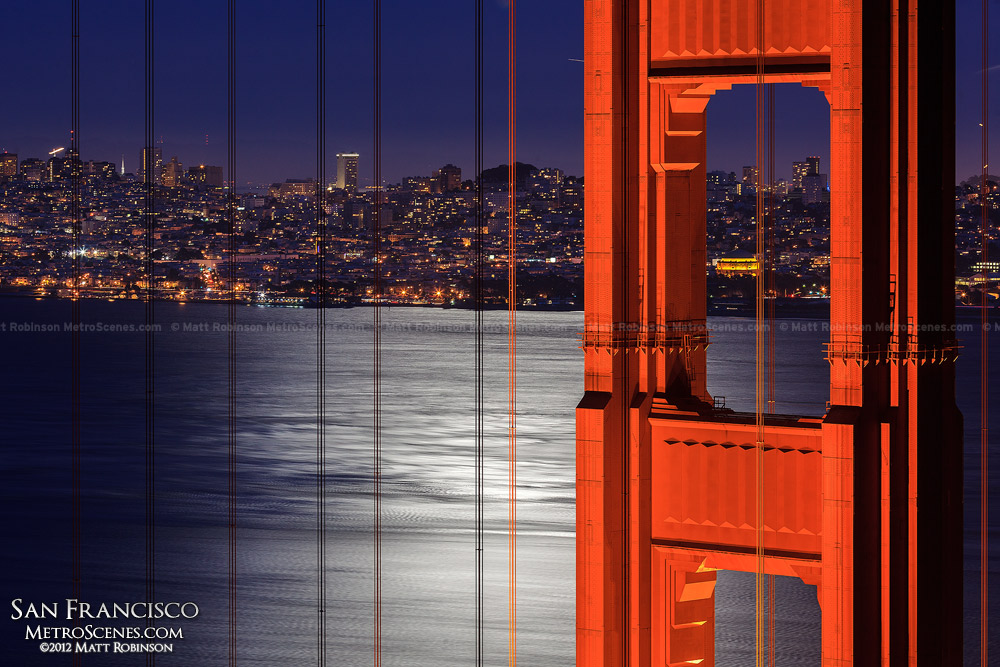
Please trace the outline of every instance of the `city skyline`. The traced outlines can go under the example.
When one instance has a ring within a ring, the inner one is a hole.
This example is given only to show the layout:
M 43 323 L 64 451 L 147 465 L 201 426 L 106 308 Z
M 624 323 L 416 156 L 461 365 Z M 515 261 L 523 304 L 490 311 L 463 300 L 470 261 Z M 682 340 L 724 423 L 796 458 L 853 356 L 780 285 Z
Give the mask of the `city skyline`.
M 154 242 L 157 299 L 214 302 L 236 293 L 238 300 L 271 305 L 304 305 L 314 282 L 316 242 L 314 180 L 290 178 L 270 185 L 265 192 L 242 192 L 237 201 L 234 247 L 226 231 L 227 197 L 219 165 L 184 166 L 174 155 L 165 163 L 158 148 L 148 157 L 164 186 L 157 197 L 157 231 Z M 84 198 L 79 255 L 67 250 L 71 232 L 64 221 L 72 170 L 67 157 L 23 160 L 20 171 L 13 154 L 0 154 L 0 188 L 8 205 L 0 213 L 3 256 L 0 291 L 9 294 L 134 299 L 142 279 L 141 252 L 135 240 L 141 232 L 143 182 L 133 173 L 123 180 L 110 161 L 82 163 Z M 475 223 L 475 189 L 457 166 L 448 163 L 428 175 L 416 175 L 386 186 L 380 205 L 386 298 L 414 304 L 468 306 L 470 230 Z M 522 306 L 564 309 L 580 306 L 581 287 L 584 181 L 553 167 L 519 168 L 519 272 L 527 289 Z M 807 155 L 792 163 L 793 180 L 775 182 L 772 216 L 780 235 L 775 257 L 777 297 L 825 298 L 829 292 L 830 193 L 822 157 Z M 706 222 L 710 303 L 715 298 L 727 312 L 746 300 L 759 266 L 755 259 L 758 168 L 745 165 L 740 172 L 708 171 Z M 353 187 L 353 163 L 357 154 L 341 154 L 344 188 L 331 179 L 327 209 L 331 248 L 335 249 L 327 272 L 342 303 L 358 303 L 370 296 L 374 201 L 372 190 Z M 956 188 L 956 301 L 974 304 L 981 287 L 979 188 L 974 177 Z M 507 169 L 484 170 L 486 220 L 484 240 L 493 292 L 507 276 Z M 77 287 L 65 275 L 75 256 L 83 259 L 85 273 Z M 234 261 L 237 268 L 235 283 L 223 267 Z M 487 294 L 493 307 L 502 304 L 501 294 Z
M 185 162 L 174 154 L 166 161 L 160 146 L 154 146 L 157 175 L 154 184 L 175 187 L 185 178 L 217 187 L 225 187 L 229 185 L 224 166 Z M 804 154 L 789 162 L 775 164 L 775 175 L 773 183 L 779 190 L 801 189 L 804 177 L 823 177 L 809 186 L 816 192 L 830 189 L 828 175 L 819 171 L 827 165 L 828 157 Z M 359 161 L 364 156 L 354 152 L 337 152 L 333 163 L 328 165 L 325 181 L 329 189 L 371 190 L 371 183 L 361 184 Z M 49 159 L 0 150 L 0 177 L 22 177 L 24 166 L 51 172 L 52 168 L 48 163 L 54 157 L 65 160 L 71 154 L 63 146 L 46 154 Z M 120 163 L 81 155 L 80 160 L 85 166 L 85 173 L 96 173 L 106 167 L 114 167 L 115 174 L 132 176 L 139 181 L 143 179 L 143 163 L 146 152 L 144 148 L 139 150 L 136 169 L 128 169 L 124 154 Z M 439 179 L 444 171 L 454 170 L 459 183 L 471 180 L 471 176 L 450 162 L 427 172 L 405 174 L 397 180 L 383 179 L 383 187 L 401 186 L 411 179 Z M 265 182 L 249 184 L 241 182 L 236 189 L 241 192 L 259 190 L 290 183 L 315 182 L 315 176 L 287 175 Z M 753 180 L 757 179 L 757 164 L 743 164 L 737 168 L 721 168 L 710 165 L 707 174 L 727 174 L 746 183 L 748 170 L 754 171 Z M 557 169 L 569 178 L 582 179 L 582 175 L 577 175 L 557 165 L 531 165 L 518 160 L 519 164 L 534 170 Z M 981 170 L 965 174 L 956 173 L 956 186 L 981 177 Z M 508 167 L 504 162 L 494 166 L 484 166 L 484 172 Z M 714 180 L 709 177 L 707 185 L 710 200 Z M 346 174 L 350 187 L 345 188 L 341 178 Z M 211 174 L 206 181 L 205 170 L 209 170 Z M 808 166 L 808 172 L 798 172 Z M 990 178 L 997 178 L 991 170 Z M 172 169 L 178 170 L 171 178 Z M 468 177 L 462 180 L 463 172 Z

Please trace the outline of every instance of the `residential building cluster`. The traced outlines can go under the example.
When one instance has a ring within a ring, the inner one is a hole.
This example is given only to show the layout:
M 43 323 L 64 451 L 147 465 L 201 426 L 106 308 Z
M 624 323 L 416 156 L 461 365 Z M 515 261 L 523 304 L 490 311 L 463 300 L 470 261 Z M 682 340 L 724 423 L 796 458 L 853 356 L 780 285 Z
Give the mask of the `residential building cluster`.
M 374 234 L 380 229 L 379 273 L 383 299 L 393 304 L 472 305 L 477 227 L 483 244 L 484 296 L 487 306 L 504 307 L 507 300 L 509 195 L 506 164 L 481 173 L 484 212 L 477 218 L 477 183 L 452 164 L 384 186 L 377 197 L 372 187 L 359 187 L 359 154 L 337 153 L 336 172 L 327 179 L 324 211 L 316 210 L 317 183 L 313 178 L 288 179 L 262 190 L 235 194 L 234 238 L 230 236 L 229 191 L 221 166 L 184 166 L 176 156 L 164 163 L 160 147 L 142 150 L 135 175 L 108 161 L 82 161 L 73 152 L 53 151 L 45 160 L 0 153 L 0 292 L 36 295 L 140 299 L 146 294 L 146 169 L 155 187 L 154 289 L 159 300 L 225 300 L 234 295 L 243 302 L 276 305 L 318 305 L 316 293 L 326 291 L 329 305 L 361 304 L 374 299 Z M 793 163 L 792 180 L 760 187 L 757 167 L 744 167 L 741 173 L 710 171 L 706 179 L 709 300 L 717 304 L 753 300 L 760 266 L 769 261 L 774 267 L 773 295 L 788 298 L 825 298 L 829 292 L 830 250 L 829 187 L 817 156 Z M 583 180 L 554 169 L 518 164 L 516 171 L 518 302 L 521 307 L 581 309 L 583 292 Z M 957 297 L 971 303 L 984 285 L 996 285 L 1000 264 L 980 261 L 981 227 L 980 177 L 956 186 Z M 757 195 L 765 204 L 774 233 L 766 258 L 757 257 Z M 73 245 L 72 170 L 80 172 L 79 244 Z M 317 290 L 321 222 L 325 233 L 327 290 Z M 991 176 L 994 216 L 1000 207 L 1000 179 Z M 79 260 L 79 281 L 73 281 L 74 260 Z M 1000 258 L 994 233 L 991 256 Z
M 317 211 L 315 179 L 303 178 L 273 184 L 264 191 L 235 194 L 234 238 L 230 237 L 228 190 L 221 168 L 202 164 L 185 170 L 176 156 L 164 163 L 160 147 L 143 150 L 136 175 L 107 163 L 82 162 L 75 156 L 52 155 L 47 162 L 0 155 L 0 291 L 40 295 L 139 299 L 145 297 L 146 169 L 155 187 L 154 286 L 158 300 L 224 300 L 234 295 L 242 302 L 279 305 L 316 305 L 321 222 L 324 230 L 328 305 L 364 303 L 373 299 L 373 239 L 377 223 L 381 238 L 379 264 L 383 299 L 393 304 L 471 305 L 478 226 L 481 231 L 485 299 L 490 306 L 506 306 L 508 197 L 506 165 L 483 172 L 484 211 L 478 220 L 475 181 L 462 179 L 461 168 L 448 163 L 428 176 L 413 176 L 383 187 L 376 206 L 376 192 L 358 185 L 358 153 L 337 154 L 336 175 L 328 179 L 324 210 Z M 520 305 L 526 307 L 582 308 L 583 182 L 557 169 L 518 164 L 519 179 L 516 200 Z M 74 167 L 81 171 L 79 244 L 73 246 L 72 176 Z M 80 280 L 73 282 L 73 263 L 79 258 Z

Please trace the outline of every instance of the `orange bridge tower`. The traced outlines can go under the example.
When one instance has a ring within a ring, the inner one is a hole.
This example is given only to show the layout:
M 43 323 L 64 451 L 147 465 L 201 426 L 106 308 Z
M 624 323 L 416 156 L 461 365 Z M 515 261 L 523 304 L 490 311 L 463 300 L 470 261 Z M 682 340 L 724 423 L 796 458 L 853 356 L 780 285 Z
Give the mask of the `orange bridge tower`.
M 735 570 L 795 576 L 817 587 L 822 616 L 822 665 L 960 665 L 961 629 L 961 418 L 954 400 L 954 3 L 909 0 L 586 0 L 585 394 L 577 409 L 577 664 L 581 667 L 713 665 L 716 570 Z M 797 83 L 822 89 L 831 107 L 831 333 L 828 346 L 830 405 L 822 419 L 768 414 L 759 438 L 756 416 L 716 407 L 706 385 L 706 108 L 716 90 L 763 81 Z M 765 502 L 757 506 L 756 461 L 765 467 Z

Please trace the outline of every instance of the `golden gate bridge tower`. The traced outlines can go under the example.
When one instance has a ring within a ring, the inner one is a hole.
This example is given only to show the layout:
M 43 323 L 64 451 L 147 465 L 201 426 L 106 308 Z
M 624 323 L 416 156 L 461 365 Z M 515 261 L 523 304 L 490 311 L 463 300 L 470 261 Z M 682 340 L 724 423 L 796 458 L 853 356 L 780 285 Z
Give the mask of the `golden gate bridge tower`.
M 816 587 L 822 615 L 822 665 L 955 665 L 961 662 L 961 417 L 955 405 L 954 272 L 954 3 L 907 0 L 586 0 L 585 393 L 577 409 L 577 663 L 580 667 L 714 665 L 715 583 L 718 569 L 795 576 Z M 715 406 L 706 381 L 706 108 L 715 92 L 738 84 L 793 83 L 819 88 L 829 101 L 831 138 L 831 332 L 825 355 L 829 362 L 829 405 L 823 417 L 736 412 Z

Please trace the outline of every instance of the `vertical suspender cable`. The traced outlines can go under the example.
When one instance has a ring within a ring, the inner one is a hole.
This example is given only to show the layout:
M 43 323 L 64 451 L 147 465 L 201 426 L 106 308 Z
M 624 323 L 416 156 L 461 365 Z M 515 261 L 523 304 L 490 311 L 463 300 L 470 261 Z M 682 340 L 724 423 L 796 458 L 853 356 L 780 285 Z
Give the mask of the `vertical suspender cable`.
M 516 667 L 516 345 L 517 311 L 516 253 L 517 234 L 516 209 L 516 44 L 515 21 L 516 0 L 509 0 L 508 7 L 508 325 L 508 665 Z
M 764 269 L 766 262 L 766 227 L 763 219 L 766 215 L 763 182 L 763 164 L 765 160 L 766 108 L 766 96 L 764 71 L 765 31 L 764 0 L 756 0 L 757 34 L 756 75 L 757 79 L 756 140 L 757 163 L 756 212 L 757 235 L 756 240 L 757 273 L 756 277 L 755 378 L 755 401 L 756 445 L 755 449 L 756 531 L 755 622 L 755 667 L 764 667 L 764 561 L 763 542 L 764 532 L 763 519 L 764 487 L 763 483 L 765 366 L 763 329 L 764 311 Z
M 981 253 L 982 270 L 984 278 L 981 291 L 981 312 L 980 441 L 980 486 L 981 502 L 980 513 L 980 667 L 986 667 L 988 663 L 988 601 L 989 531 L 989 344 L 988 269 L 987 265 L 989 250 L 989 216 L 990 212 L 989 195 L 989 104 L 989 21 L 988 0 L 982 0 L 981 67 L 981 128 L 981 151 L 982 179 L 980 195 L 982 248 Z
M 154 147 L 154 0 L 145 0 L 145 142 L 143 171 L 145 196 L 145 253 L 144 257 L 146 290 L 145 301 L 145 417 L 146 424 L 145 443 L 145 500 L 146 602 L 155 602 L 155 494 L 154 365 L 155 355 L 153 327 L 155 322 L 155 267 L 153 259 L 155 226 L 155 183 L 157 164 Z M 146 653 L 146 665 L 155 665 L 155 653 Z M 147 618 L 147 627 L 153 622 Z
M 81 385 L 81 308 L 79 291 L 81 276 L 80 240 L 82 222 L 81 213 L 81 175 L 82 166 L 79 155 L 80 85 L 79 73 L 80 47 L 79 42 L 80 0 L 71 0 L 71 136 L 70 164 L 72 184 L 71 201 L 72 233 L 72 283 L 74 292 L 71 306 L 73 327 L 71 333 L 71 415 L 72 521 L 72 595 L 77 599 L 81 599 L 82 523 L 81 490 L 81 432 L 82 428 Z M 73 652 L 73 666 L 81 665 L 81 653 Z
M 237 344 L 236 331 L 236 219 L 236 0 L 228 0 L 227 15 L 227 165 L 228 187 L 227 194 L 228 248 L 229 258 L 227 279 L 229 288 L 227 343 L 228 359 L 228 446 L 227 450 L 228 470 L 228 656 L 229 667 L 237 665 L 236 579 L 236 463 L 237 441 L 236 408 L 236 348 Z
M 381 216 L 382 194 L 381 155 L 381 27 L 381 0 L 374 0 L 374 153 L 373 157 L 374 167 L 374 267 L 373 400 L 373 448 L 374 480 L 373 493 L 374 515 L 374 579 L 373 604 L 374 610 L 373 647 L 374 667 L 381 667 L 382 608 L 381 503 L 381 472 L 382 458 L 381 425 L 381 319 L 382 277 Z
M 775 340 L 776 260 L 775 253 L 776 236 L 774 191 L 775 187 L 774 160 L 774 83 L 765 83 L 766 95 L 767 152 L 763 169 L 766 173 L 766 211 L 765 218 L 766 242 L 766 263 L 763 268 L 766 279 L 766 310 L 767 324 L 766 328 L 767 340 L 766 344 L 767 370 L 766 376 L 767 384 L 767 413 L 774 413 L 776 397 L 775 386 Z
M 774 193 L 775 186 L 774 163 L 774 84 L 769 82 L 766 86 L 767 94 L 767 153 L 766 167 L 767 175 L 767 265 L 766 269 L 767 289 L 767 412 L 773 414 L 775 410 L 775 304 L 777 296 L 775 278 L 775 247 L 776 239 Z M 775 575 L 769 574 L 767 578 L 767 663 L 769 667 L 775 667 Z
M 326 588 L 326 424 L 325 416 L 326 402 L 326 325 L 325 321 L 328 296 L 326 273 L 327 265 L 327 221 L 325 211 L 325 181 L 326 137 L 325 114 L 325 0 L 316 0 L 316 192 L 315 196 L 317 239 L 315 296 L 317 337 L 316 344 L 316 445 L 315 452 L 317 525 L 316 529 L 317 591 L 317 644 L 316 651 L 318 667 L 325 667 L 327 643 Z
M 483 0 L 476 0 L 475 9 L 475 147 L 474 164 L 475 182 L 475 248 L 474 271 L 475 329 L 474 337 L 475 353 L 475 599 L 475 667 L 482 667 L 484 663 L 484 497 L 484 447 L 485 443 L 484 422 L 484 316 L 483 289 L 484 267 L 484 190 L 481 176 L 483 167 Z

